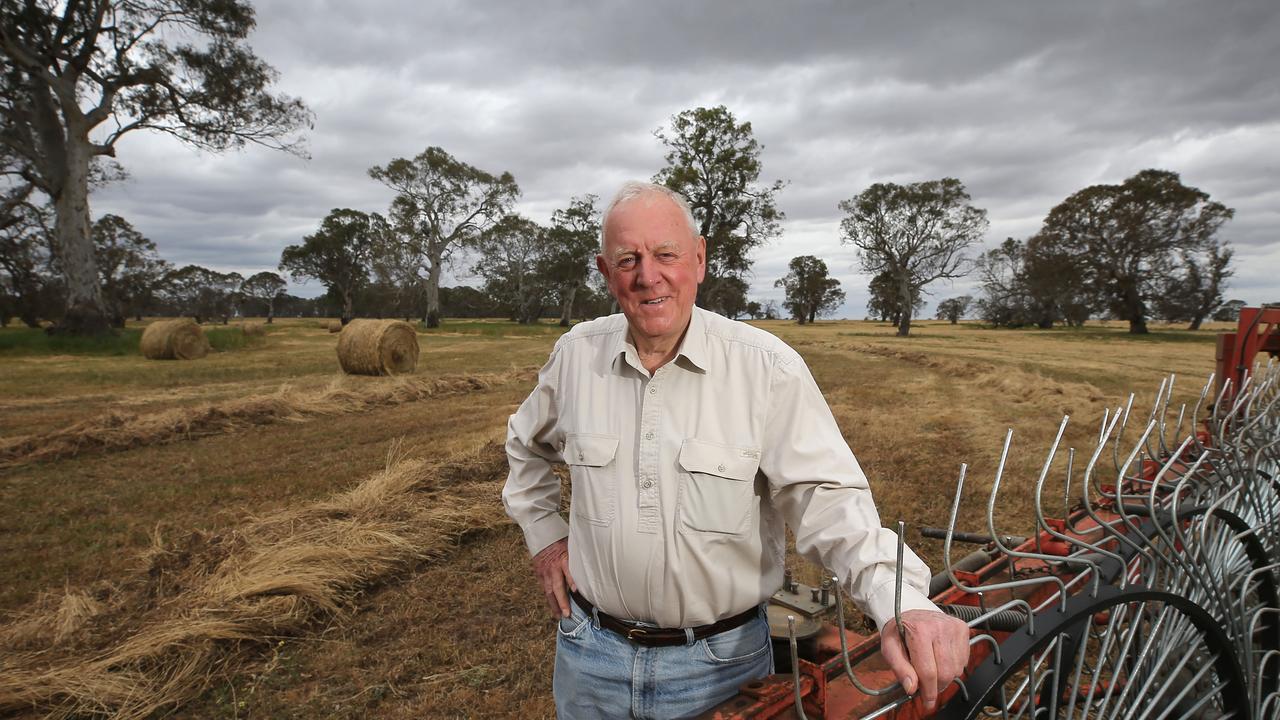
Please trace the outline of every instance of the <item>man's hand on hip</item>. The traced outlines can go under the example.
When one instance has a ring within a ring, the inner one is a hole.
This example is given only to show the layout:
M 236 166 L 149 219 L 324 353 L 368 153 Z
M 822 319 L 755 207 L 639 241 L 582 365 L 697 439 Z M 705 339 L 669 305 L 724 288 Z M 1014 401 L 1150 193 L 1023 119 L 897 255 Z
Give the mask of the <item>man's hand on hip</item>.
M 541 584 L 550 609 L 554 617 L 569 617 L 571 613 L 568 587 L 577 592 L 577 587 L 569 572 L 568 557 L 568 539 L 564 538 L 539 551 L 533 558 L 534 570 Z
M 963 621 L 940 612 L 916 609 L 903 612 L 901 618 L 906 641 L 905 649 L 895 620 L 889 620 L 881 630 L 881 648 L 883 656 L 908 694 L 920 694 L 927 711 L 935 709 L 939 693 L 965 670 L 969 655 L 969 628 Z

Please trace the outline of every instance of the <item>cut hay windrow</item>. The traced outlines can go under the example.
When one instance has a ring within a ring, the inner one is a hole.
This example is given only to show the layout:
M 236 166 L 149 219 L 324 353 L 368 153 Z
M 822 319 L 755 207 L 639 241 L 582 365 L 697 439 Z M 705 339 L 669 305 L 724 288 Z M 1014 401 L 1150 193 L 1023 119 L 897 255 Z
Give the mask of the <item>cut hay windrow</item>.
M 0 715 L 28 711 L 51 717 L 95 715 L 138 719 L 173 710 L 235 674 L 281 638 L 304 636 L 356 609 L 368 589 L 451 552 L 465 535 L 507 524 L 498 495 L 507 464 L 501 445 L 491 442 L 441 463 L 404 459 L 393 449 L 386 467 L 348 491 L 273 516 L 248 520 L 237 529 L 214 534 L 193 532 L 174 543 L 157 542 L 144 558 L 138 574 L 127 582 L 47 596 L 0 628 Z
M 839 349 L 849 350 L 904 362 L 935 371 L 996 393 L 1016 404 L 1028 404 L 1066 414 L 1076 414 L 1085 408 L 1104 401 L 1106 397 L 1102 390 L 1089 383 L 1063 382 L 1017 368 L 927 354 L 928 353 L 868 344 L 864 345 L 838 345 Z
M 515 368 L 508 372 L 460 376 L 448 375 L 433 379 L 419 378 L 399 378 L 359 383 L 341 376 L 320 392 L 302 392 L 287 386 L 274 393 L 153 412 L 111 412 L 56 431 L 0 442 L 0 470 L 27 463 L 71 457 L 90 452 L 110 452 L 232 432 L 247 427 L 283 422 L 299 422 L 314 417 L 357 413 L 375 408 L 479 391 L 507 383 L 532 380 L 536 375 L 536 368 Z

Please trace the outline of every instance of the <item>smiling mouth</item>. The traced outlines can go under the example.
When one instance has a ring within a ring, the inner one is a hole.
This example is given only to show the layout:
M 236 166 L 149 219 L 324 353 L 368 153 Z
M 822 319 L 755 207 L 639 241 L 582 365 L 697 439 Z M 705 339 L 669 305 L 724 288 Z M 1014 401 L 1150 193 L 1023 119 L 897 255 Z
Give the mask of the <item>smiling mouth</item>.
M 670 298 L 666 297 L 661 297 L 650 300 L 643 301 L 641 305 L 646 305 L 653 306 L 660 305 L 666 302 Z

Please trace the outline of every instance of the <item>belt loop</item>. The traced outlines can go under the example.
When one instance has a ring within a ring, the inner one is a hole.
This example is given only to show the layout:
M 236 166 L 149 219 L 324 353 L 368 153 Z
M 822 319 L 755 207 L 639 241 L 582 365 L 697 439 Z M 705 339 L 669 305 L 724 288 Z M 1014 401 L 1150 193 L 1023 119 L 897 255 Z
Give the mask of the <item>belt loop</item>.
M 696 642 L 694 632 L 691 627 L 687 627 L 683 629 L 686 636 L 686 646 L 692 645 Z

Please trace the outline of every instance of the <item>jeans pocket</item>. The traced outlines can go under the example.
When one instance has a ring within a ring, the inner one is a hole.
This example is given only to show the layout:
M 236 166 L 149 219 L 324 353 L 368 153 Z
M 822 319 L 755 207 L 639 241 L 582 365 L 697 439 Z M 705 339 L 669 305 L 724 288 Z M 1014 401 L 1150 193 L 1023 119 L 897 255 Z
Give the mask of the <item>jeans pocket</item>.
M 590 621 L 590 616 L 580 610 L 577 605 L 571 602 L 571 615 L 567 618 L 559 618 L 557 629 L 559 636 L 570 639 L 575 639 L 581 636 L 581 635 Z
M 745 662 L 757 659 L 769 651 L 770 645 L 768 623 L 762 618 L 755 618 L 740 627 L 711 636 L 700 641 L 706 654 L 711 661 L 718 664 L 728 664 Z

